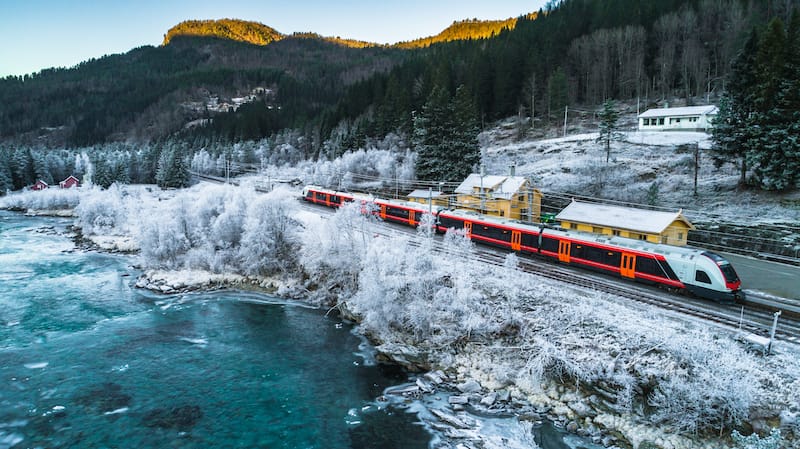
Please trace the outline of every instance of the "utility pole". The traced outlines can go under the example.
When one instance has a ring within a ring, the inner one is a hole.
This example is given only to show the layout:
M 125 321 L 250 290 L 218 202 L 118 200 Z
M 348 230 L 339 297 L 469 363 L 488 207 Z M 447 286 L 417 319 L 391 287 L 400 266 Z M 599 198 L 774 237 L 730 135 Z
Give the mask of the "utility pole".
M 483 186 L 483 178 L 485 174 L 485 167 L 482 163 L 481 165 L 480 182 L 480 204 L 481 214 L 485 213 L 485 198 Z
M 699 144 L 695 142 L 694 147 L 694 196 L 697 197 L 698 195 L 698 182 L 699 160 Z
M 563 136 L 566 137 L 567 133 L 567 124 L 568 110 L 568 106 L 565 106 L 564 125 Z
M 533 222 L 533 213 L 534 193 L 533 180 L 533 176 L 529 176 L 528 195 L 528 222 L 531 223 Z

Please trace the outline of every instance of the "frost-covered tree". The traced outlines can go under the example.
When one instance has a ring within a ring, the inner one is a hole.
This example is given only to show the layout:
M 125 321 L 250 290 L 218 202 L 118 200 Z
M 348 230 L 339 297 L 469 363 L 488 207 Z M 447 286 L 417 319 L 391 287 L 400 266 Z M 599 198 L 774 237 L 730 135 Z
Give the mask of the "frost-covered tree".
M 300 223 L 291 217 L 291 213 L 295 208 L 295 203 L 288 196 L 278 197 L 274 195 L 260 197 L 248 207 L 247 218 L 244 223 L 240 252 L 245 273 L 259 275 L 265 275 L 281 272 L 285 273 L 297 269 L 299 264 L 298 257 L 300 246 L 298 234 Z
M 603 105 L 603 109 L 599 113 L 599 135 L 596 140 L 604 145 L 606 152 L 606 163 L 610 161 L 611 147 L 611 142 L 623 139 L 623 135 L 619 130 L 618 122 L 619 116 L 616 106 L 613 100 L 606 100 Z

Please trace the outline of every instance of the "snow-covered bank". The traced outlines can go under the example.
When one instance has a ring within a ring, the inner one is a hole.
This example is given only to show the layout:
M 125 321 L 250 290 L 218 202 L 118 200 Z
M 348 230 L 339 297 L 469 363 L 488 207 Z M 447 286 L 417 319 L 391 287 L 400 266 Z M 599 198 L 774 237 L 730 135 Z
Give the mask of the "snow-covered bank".
M 452 387 L 471 385 L 456 401 L 443 406 L 457 416 L 461 408 L 478 411 L 492 409 L 533 419 L 549 417 L 571 430 L 620 447 L 678 449 L 731 447 L 730 430 L 769 432 L 770 428 L 781 427 L 787 448 L 798 448 L 800 362 L 795 352 L 785 352 L 766 358 L 748 352 L 724 332 L 653 310 L 633 307 L 621 300 L 528 275 L 516 269 L 516 256 L 509 256 L 504 267 L 495 267 L 472 261 L 472 244 L 458 234 L 449 235 L 441 242 L 428 236 L 423 225 L 419 236 L 394 233 L 364 217 L 356 204 L 324 219 L 300 210 L 291 190 L 262 195 L 249 188 L 200 186 L 165 197 L 158 193 L 137 196 L 111 192 L 112 200 L 93 199 L 74 208 L 86 234 L 130 235 L 141 249 L 141 266 L 147 272 L 140 285 L 162 292 L 245 284 L 271 289 L 256 279 L 276 279 L 278 294 L 301 295 L 317 305 L 336 306 L 360 322 L 360 328 L 386 357 L 413 368 L 445 372 Z

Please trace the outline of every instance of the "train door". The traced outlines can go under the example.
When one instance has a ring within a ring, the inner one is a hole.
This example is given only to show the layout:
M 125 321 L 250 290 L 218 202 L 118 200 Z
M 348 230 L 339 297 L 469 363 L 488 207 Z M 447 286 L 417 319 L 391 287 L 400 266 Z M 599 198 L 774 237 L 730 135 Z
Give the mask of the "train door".
M 560 262 L 570 263 L 570 252 L 571 242 L 563 240 L 559 240 L 558 257 Z
M 467 238 L 471 238 L 472 230 L 472 222 L 466 221 L 464 223 L 464 228 L 465 234 Z
M 511 249 L 515 251 L 520 251 L 521 249 L 521 231 L 512 231 L 511 236 Z
M 416 225 L 415 218 L 415 211 L 411 210 L 409 212 L 409 216 L 408 221 L 410 226 L 414 226 Z
M 387 215 L 387 207 L 385 204 L 381 204 L 380 207 L 379 215 L 382 220 L 385 220 Z
M 620 268 L 620 274 L 622 277 L 631 278 L 635 278 L 635 264 L 636 256 L 632 254 L 628 253 L 622 253 L 622 258 Z

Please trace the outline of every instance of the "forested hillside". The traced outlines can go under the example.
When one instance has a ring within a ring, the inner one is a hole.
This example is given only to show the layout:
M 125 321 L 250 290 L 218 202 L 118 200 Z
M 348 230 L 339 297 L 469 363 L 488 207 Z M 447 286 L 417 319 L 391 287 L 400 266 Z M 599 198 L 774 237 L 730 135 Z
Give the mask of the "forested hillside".
M 191 121 L 210 117 L 212 112 L 203 107 L 213 97 L 229 99 L 249 95 L 255 90 L 269 89 L 275 95 L 257 99 L 264 109 L 273 104 L 281 104 L 280 122 L 269 125 L 261 124 L 254 134 L 245 126 L 238 129 L 233 137 L 269 135 L 285 127 L 301 125 L 338 101 L 348 85 L 388 69 L 404 59 L 404 51 L 379 47 L 354 49 L 309 36 L 291 36 L 264 47 L 211 37 L 175 37 L 168 45 L 159 47 L 141 47 L 124 54 L 106 56 L 84 62 L 71 69 L 47 69 L 33 75 L 0 79 L 0 139 L 9 142 L 54 146 L 78 146 L 125 140 L 145 142 L 163 139 L 179 131 Z
M 263 25 L 237 21 L 198 22 L 175 27 L 187 35 L 196 29 L 213 29 L 212 38 L 170 33 L 167 46 L 137 48 L 127 53 L 87 61 L 72 69 L 47 69 L 35 75 L 0 79 L 0 139 L 7 142 L 52 146 L 82 146 L 118 141 L 147 143 L 176 138 L 200 147 L 209 142 L 259 140 L 290 131 L 300 136 L 306 157 L 334 156 L 394 134 L 433 148 L 446 139 L 424 128 L 427 123 L 453 132 L 445 114 L 460 114 L 465 134 L 505 117 L 517 116 L 534 130 L 563 120 L 565 109 L 592 113 L 607 99 L 638 100 L 641 108 L 675 102 L 693 104 L 718 101 L 747 36 L 764 29 L 773 17 L 787 23 L 799 0 L 564 0 L 551 2 L 543 10 L 505 22 L 459 21 L 436 38 L 447 41 L 415 49 L 349 44 L 347 39 L 327 39 L 311 33 L 280 37 Z M 277 39 L 266 45 L 254 45 L 221 37 L 250 38 Z M 474 148 L 475 136 L 450 136 Z

